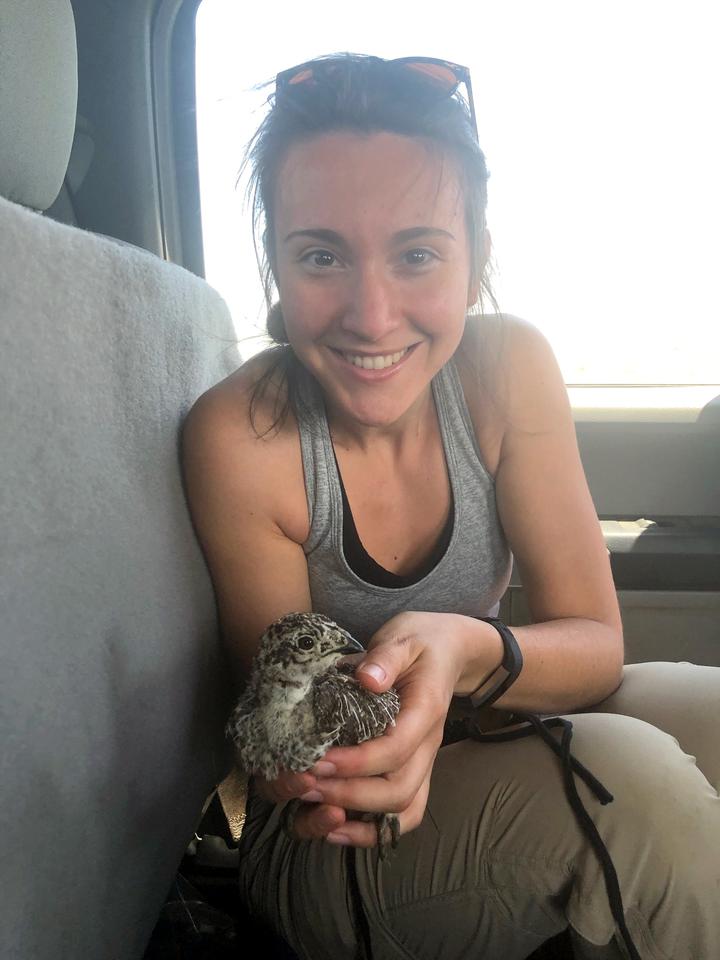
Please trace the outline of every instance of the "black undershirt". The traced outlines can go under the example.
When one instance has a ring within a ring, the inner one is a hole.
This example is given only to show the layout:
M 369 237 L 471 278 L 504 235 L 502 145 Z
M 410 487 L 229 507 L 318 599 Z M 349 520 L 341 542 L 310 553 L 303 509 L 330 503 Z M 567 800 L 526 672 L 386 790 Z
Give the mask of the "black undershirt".
M 343 551 L 347 564 L 354 573 L 364 581 L 372 585 L 390 588 L 399 588 L 411 586 L 427 576 L 444 556 L 452 536 L 454 525 L 454 506 L 451 493 L 451 507 L 443 529 L 438 540 L 430 554 L 419 568 L 410 575 L 399 575 L 386 570 L 369 555 L 361 543 L 350 507 L 336 456 L 335 460 L 342 498 L 343 516 Z

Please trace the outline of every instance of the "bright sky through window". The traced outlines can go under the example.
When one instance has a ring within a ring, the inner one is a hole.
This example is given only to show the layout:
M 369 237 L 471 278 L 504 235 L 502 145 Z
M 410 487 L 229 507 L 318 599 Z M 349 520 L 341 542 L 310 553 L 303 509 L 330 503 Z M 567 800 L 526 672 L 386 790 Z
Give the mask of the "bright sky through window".
M 601 4 L 568 0 L 484 0 L 455 4 L 444 17 L 436 2 L 391 3 L 367 0 L 358 6 L 328 8 L 280 0 L 268 8 L 224 0 L 203 0 L 197 16 L 197 104 L 206 277 L 227 298 L 240 338 L 252 337 L 264 327 L 264 311 L 243 187 L 235 185 L 244 147 L 262 117 L 268 92 L 251 89 L 284 68 L 317 55 L 345 49 L 391 57 L 415 54 L 439 56 L 471 67 L 481 139 L 491 173 L 488 216 L 497 268 L 493 286 L 502 309 L 536 323 L 552 341 L 568 383 L 717 383 L 720 379 L 720 286 L 716 280 L 720 258 L 720 133 L 716 103 L 720 82 L 712 1 L 614 0 Z M 243 339 L 241 353 L 253 353 L 263 342 Z

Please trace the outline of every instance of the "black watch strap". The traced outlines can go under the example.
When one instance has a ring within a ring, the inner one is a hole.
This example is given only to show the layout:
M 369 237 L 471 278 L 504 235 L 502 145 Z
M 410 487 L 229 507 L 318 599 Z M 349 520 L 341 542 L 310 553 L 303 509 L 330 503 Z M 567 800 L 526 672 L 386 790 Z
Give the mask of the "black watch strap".
M 499 667 L 468 697 L 475 708 L 487 706 L 495 702 L 506 692 L 519 676 L 523 665 L 523 657 L 516 639 L 508 627 L 496 617 L 477 618 L 490 624 L 497 630 L 501 637 L 503 645 L 503 658 Z

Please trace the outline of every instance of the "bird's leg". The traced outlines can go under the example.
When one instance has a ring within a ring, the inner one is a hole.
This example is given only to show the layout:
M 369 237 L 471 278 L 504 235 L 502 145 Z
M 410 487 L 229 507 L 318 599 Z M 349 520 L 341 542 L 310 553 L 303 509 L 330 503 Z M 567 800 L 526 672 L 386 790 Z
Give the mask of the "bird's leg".
M 378 814 L 363 814 L 361 818 L 375 823 L 379 856 L 382 861 L 388 859 L 391 850 L 396 850 L 400 836 L 399 820 L 394 814 L 380 813 Z M 291 840 L 297 840 L 294 830 L 294 822 L 302 803 L 299 798 L 288 800 L 280 816 L 280 826 Z
M 281 814 L 280 825 L 288 837 L 295 841 L 297 838 L 294 832 L 294 822 L 302 802 L 299 798 L 288 800 Z
M 396 849 L 399 841 L 400 834 L 398 818 L 392 814 L 382 813 L 375 815 L 374 820 L 376 825 L 379 855 L 381 860 L 387 860 L 390 850 Z

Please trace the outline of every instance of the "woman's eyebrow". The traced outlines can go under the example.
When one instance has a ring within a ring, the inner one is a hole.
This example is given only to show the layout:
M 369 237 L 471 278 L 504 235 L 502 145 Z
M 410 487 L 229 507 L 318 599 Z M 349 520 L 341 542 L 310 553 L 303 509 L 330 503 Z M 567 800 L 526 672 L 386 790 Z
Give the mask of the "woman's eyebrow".
M 286 243 L 295 238 L 300 237 L 328 243 L 338 246 L 344 246 L 345 242 L 341 235 L 335 231 L 323 228 L 313 228 L 293 231 L 284 237 L 284 242 Z
M 392 239 L 394 243 L 400 244 L 414 240 L 436 236 L 455 241 L 456 237 L 450 232 L 440 228 L 425 226 L 417 226 L 399 231 L 393 235 Z M 309 228 L 290 232 L 284 239 L 285 243 L 299 237 L 332 244 L 339 247 L 347 245 L 344 239 L 337 231 L 324 228 Z
M 451 232 L 440 228 L 425 226 L 418 226 L 399 231 L 393 235 L 393 241 L 399 244 L 418 239 L 434 237 L 443 237 L 455 242 L 456 238 Z

